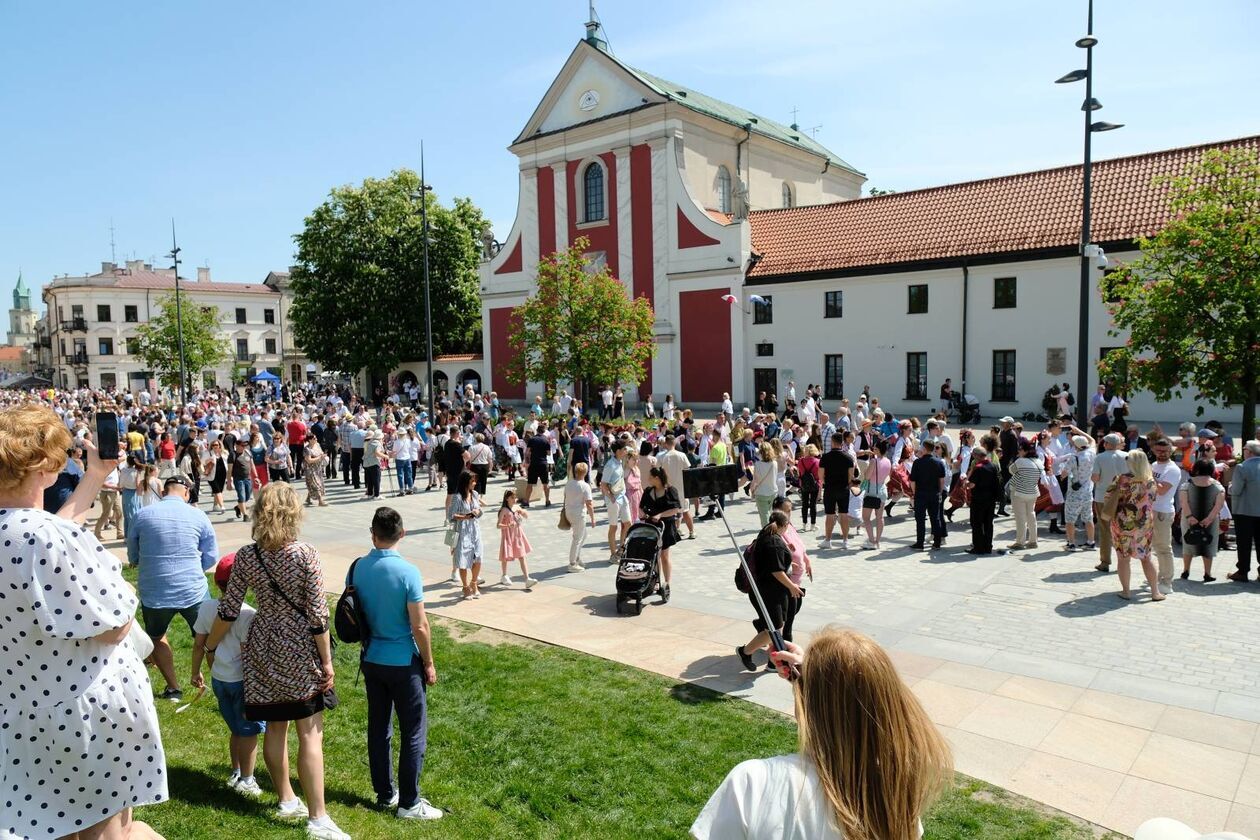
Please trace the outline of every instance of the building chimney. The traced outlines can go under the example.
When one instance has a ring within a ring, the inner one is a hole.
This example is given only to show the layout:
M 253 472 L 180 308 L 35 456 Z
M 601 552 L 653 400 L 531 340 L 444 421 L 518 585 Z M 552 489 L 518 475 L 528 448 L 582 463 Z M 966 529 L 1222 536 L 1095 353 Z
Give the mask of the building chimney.
M 206 283 L 210 282 L 210 268 L 207 266 L 201 266 L 197 268 L 197 282 L 202 283 Z
M 116 267 L 115 263 L 107 261 L 102 261 L 101 266 L 101 274 L 104 275 L 112 274 Z
M 128 260 L 126 263 L 127 272 L 133 273 L 144 270 L 144 264 L 143 260 Z

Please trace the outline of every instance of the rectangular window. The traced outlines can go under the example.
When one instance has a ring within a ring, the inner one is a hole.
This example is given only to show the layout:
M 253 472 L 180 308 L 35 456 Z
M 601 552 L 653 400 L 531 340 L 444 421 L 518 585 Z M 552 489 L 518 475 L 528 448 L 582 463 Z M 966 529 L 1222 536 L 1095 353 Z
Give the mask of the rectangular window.
M 97 305 L 97 322 L 108 322 L 112 321 L 111 312 L 111 305 Z
M 772 296 L 763 296 L 764 303 L 754 302 L 753 319 L 753 324 L 771 324 L 773 321 L 773 308 Z
M 113 338 L 98 338 L 98 353 L 102 356 L 109 356 L 113 355 Z
M 138 355 L 140 346 L 138 337 L 127 337 L 125 341 L 126 354 L 130 355 Z
M 756 355 L 759 357 L 772 357 L 774 354 L 774 344 L 766 342 L 762 342 L 756 345 Z
M 265 352 L 269 354 L 276 354 L 276 339 L 271 338 L 267 338 L 265 341 Z
M 235 323 L 242 324 L 246 323 L 246 308 L 242 307 L 235 308 Z
M 124 321 L 130 323 L 138 323 L 138 307 L 135 305 L 124 305 Z
M 1001 402 L 1014 402 L 1016 398 L 1016 350 L 994 350 L 992 356 L 992 393 L 991 400 Z
M 87 361 L 86 339 L 75 339 L 73 345 L 74 362 L 85 364 Z
M 994 300 L 993 309 L 1016 308 L 1016 277 L 1002 277 L 994 279 Z
M 248 339 L 241 338 L 236 340 L 236 356 L 238 361 L 249 361 Z
M 104 372 L 100 374 L 100 387 L 104 389 L 111 389 L 116 387 L 116 374 L 111 372 Z
M 825 354 L 824 359 L 824 399 L 843 399 L 843 354 Z
M 908 314 L 926 314 L 928 311 L 928 286 L 925 284 L 917 284 L 908 286 Z
M 927 352 L 911 352 L 906 354 L 906 400 L 926 401 L 928 399 L 927 392 Z
M 839 318 L 843 317 L 843 291 L 827 291 L 825 294 L 825 303 L 824 318 Z
M 71 317 L 76 320 L 84 318 L 83 307 L 84 306 L 76 304 L 71 306 Z
M 275 310 L 271 308 L 264 308 L 264 323 L 269 324 L 275 324 Z

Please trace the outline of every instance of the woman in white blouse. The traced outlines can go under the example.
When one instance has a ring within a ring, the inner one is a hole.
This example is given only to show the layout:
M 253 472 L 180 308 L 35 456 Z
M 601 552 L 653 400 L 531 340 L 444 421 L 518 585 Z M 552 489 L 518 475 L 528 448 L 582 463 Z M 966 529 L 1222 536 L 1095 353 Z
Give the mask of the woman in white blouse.
M 855 631 L 830 627 L 817 634 L 802 657 L 800 647 L 787 642 L 788 651 L 770 654 L 782 670 L 790 665 L 799 668 L 800 678 L 793 681 L 800 744 L 797 754 L 744 761 L 729 772 L 691 827 L 690 835 L 698 840 L 768 839 L 833 840 L 866 836 L 883 840 L 915 840 L 922 836 L 921 817 L 953 775 L 949 748 L 909 688 L 902 682 L 886 652 L 872 639 Z

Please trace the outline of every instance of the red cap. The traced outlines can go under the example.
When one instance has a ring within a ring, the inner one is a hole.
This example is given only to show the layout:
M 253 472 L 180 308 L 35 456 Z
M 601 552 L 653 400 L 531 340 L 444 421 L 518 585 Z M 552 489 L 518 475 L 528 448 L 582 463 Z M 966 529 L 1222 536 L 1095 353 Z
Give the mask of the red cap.
M 214 579 L 217 585 L 224 588 L 227 586 L 235 560 L 235 551 L 221 557 L 218 562 L 214 574 Z

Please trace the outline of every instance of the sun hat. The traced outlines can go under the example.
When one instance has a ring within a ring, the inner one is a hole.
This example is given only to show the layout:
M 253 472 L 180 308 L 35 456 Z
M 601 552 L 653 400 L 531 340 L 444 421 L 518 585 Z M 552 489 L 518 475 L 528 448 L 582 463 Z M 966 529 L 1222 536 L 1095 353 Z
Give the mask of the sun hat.
M 999 422 L 1004 423 L 1015 423 L 1014 418 L 1008 415 L 1000 418 Z
M 1089 438 L 1083 435 L 1074 435 L 1071 439 L 1072 444 L 1078 449 L 1083 449 L 1089 446 L 1090 442 Z

